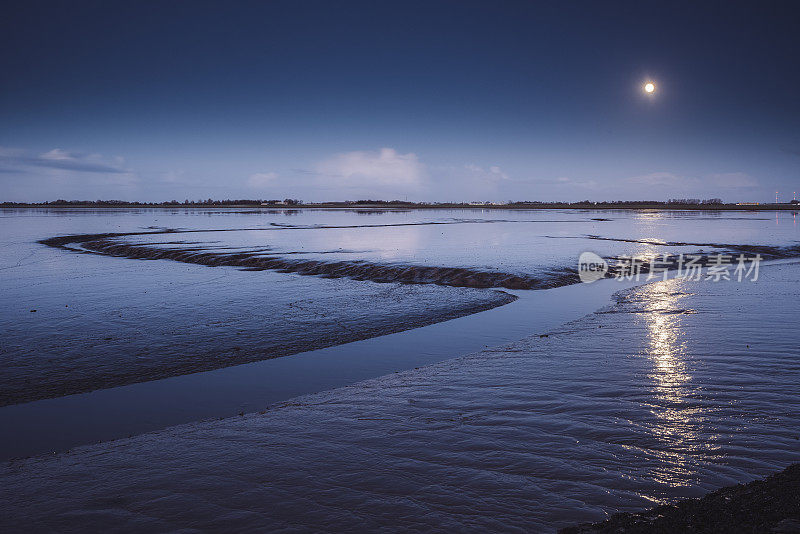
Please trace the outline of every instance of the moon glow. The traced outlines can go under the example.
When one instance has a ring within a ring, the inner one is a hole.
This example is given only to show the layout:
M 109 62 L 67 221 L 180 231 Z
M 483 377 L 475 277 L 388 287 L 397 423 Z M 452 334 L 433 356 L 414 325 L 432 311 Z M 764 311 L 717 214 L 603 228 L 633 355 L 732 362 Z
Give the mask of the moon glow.
M 649 94 L 650 94 L 654 93 L 655 89 L 655 85 L 651 82 L 647 82 L 644 86 L 644 91 Z

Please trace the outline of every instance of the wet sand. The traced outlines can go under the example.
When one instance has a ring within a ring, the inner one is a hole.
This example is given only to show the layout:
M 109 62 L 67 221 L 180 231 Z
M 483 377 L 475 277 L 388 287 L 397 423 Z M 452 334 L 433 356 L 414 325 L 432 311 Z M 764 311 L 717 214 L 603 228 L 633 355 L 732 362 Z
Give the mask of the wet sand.
M 758 283 L 660 282 L 619 293 L 613 305 L 543 336 L 534 336 L 503 347 L 297 399 L 257 414 L 180 426 L 119 441 L 83 447 L 66 454 L 12 462 L 0 471 L 0 528 L 6 531 L 57 530 L 145 529 L 316 530 L 356 531 L 400 528 L 434 531 L 548 531 L 580 522 L 601 520 L 614 512 L 635 511 L 764 476 L 800 460 L 797 429 L 800 425 L 796 385 L 800 379 L 796 318 L 800 308 L 800 270 L 797 264 L 765 266 Z
M 0 382 L 0 407 L 205 371 L 285 356 L 412 329 L 487 310 L 514 301 L 517 297 L 501 291 L 443 287 L 429 287 L 345 281 L 318 281 L 311 287 L 303 280 L 295 280 L 265 272 L 257 281 L 238 293 L 228 292 L 224 284 L 203 289 L 205 305 L 217 295 L 217 301 L 202 309 L 194 308 L 190 299 L 182 300 L 178 289 L 165 288 L 178 294 L 165 296 L 156 310 L 129 299 L 124 307 L 109 313 L 100 321 L 91 322 L 91 310 L 81 309 L 74 298 L 71 306 L 60 305 L 39 306 L 35 314 L 25 309 L 18 310 L 16 320 L 9 325 L 0 352 L 4 367 Z M 62 325 L 59 335 L 41 335 L 35 344 L 24 341 L 40 322 Z M 224 275 L 231 281 L 244 274 L 233 271 Z M 282 293 L 267 291 L 279 283 Z M 353 299 L 358 299 L 359 307 L 352 306 Z
M 468 224 L 488 224 L 502 221 L 488 220 L 338 226 L 322 225 L 309 226 L 281 225 L 272 228 L 209 230 L 205 231 L 168 229 L 154 231 L 56 236 L 39 241 L 45 245 L 70 251 L 80 251 L 138 260 L 168 260 L 212 267 L 226 266 L 255 271 L 271 270 L 285 273 L 383 283 L 426 284 L 456 287 L 541 290 L 561 287 L 581 282 L 575 266 L 553 266 L 534 275 L 525 273 L 505 272 L 497 269 L 483 270 L 475 268 L 383 262 L 379 263 L 358 259 L 347 261 L 328 261 L 317 258 L 299 259 L 292 255 L 300 252 L 280 252 L 263 245 L 255 249 L 238 249 L 200 242 L 182 241 L 183 236 L 195 234 L 212 235 L 216 232 L 270 232 L 279 229 L 308 230 L 354 228 L 381 228 L 413 226 Z M 717 253 L 759 255 L 765 260 L 793 258 L 800 256 L 800 245 L 786 246 L 753 245 L 705 242 L 690 242 L 604 237 L 596 235 L 567 236 L 561 235 L 552 239 L 582 239 L 667 247 L 697 247 L 714 249 Z M 666 255 L 659 261 L 662 266 L 671 269 L 678 268 L 678 255 Z M 173 241 L 159 242 L 136 242 L 135 238 L 151 238 L 162 235 Z M 708 265 L 713 259 L 708 253 L 698 253 L 701 265 Z M 619 272 L 612 264 L 606 276 L 610 278 Z M 640 272 L 649 273 L 650 265 L 643 261 Z M 315 254 L 339 253 L 343 251 L 328 251 Z
M 144 260 L 169 260 L 213 267 L 224 266 L 256 271 L 267 270 L 330 278 L 347 278 L 359 281 L 371 281 L 381 283 L 427 284 L 457 287 L 521 289 L 548 289 L 579 282 L 577 269 L 573 268 L 541 277 L 496 271 L 485 271 L 461 267 L 435 266 L 369 262 L 364 260 L 342 261 L 323 261 L 315 259 L 296 259 L 285 254 L 272 254 L 268 248 L 251 251 L 213 251 L 201 242 L 194 246 L 178 242 L 158 243 L 171 246 L 155 246 L 123 240 L 134 236 L 149 237 L 154 235 L 179 236 L 185 232 L 171 230 L 132 233 L 60 236 L 42 240 L 41 244 L 71 250 L 77 246 L 81 250 L 111 256 Z M 375 227 L 375 225 L 360 225 L 359 228 Z M 429 224 L 453 224 L 449 223 L 424 223 Z M 245 231 L 245 229 L 223 231 Z
M 345 386 L 398 371 L 425 366 L 490 347 L 503 345 L 534 333 L 542 333 L 592 312 L 607 304 L 612 294 L 636 283 L 607 281 L 603 283 L 574 285 L 551 290 L 515 292 L 516 301 L 483 312 L 404 331 L 279 358 L 274 358 L 197 373 L 188 374 L 0 408 L 0 427 L 15 428 L 14 441 L 0 441 L 0 462 L 10 459 L 64 451 L 81 445 L 122 438 L 189 422 L 253 412 L 292 398 Z M 390 292 L 412 306 L 417 301 L 410 292 L 404 299 L 403 289 L 418 291 L 418 287 L 403 286 Z M 321 301 L 301 303 L 306 311 L 324 311 Z M 303 329 L 317 334 L 325 323 L 315 314 L 313 328 Z M 269 280 L 285 276 L 272 273 L 259 273 L 258 278 Z M 434 291 L 441 298 L 454 290 L 440 288 Z M 215 331 L 217 345 L 225 332 Z M 254 340 L 255 344 L 263 347 L 264 341 Z M 209 270 L 200 266 L 198 275 Z M 229 330 L 230 320 L 222 324 Z M 316 280 L 324 285 L 333 282 Z M 249 274 L 232 271 L 245 277 Z

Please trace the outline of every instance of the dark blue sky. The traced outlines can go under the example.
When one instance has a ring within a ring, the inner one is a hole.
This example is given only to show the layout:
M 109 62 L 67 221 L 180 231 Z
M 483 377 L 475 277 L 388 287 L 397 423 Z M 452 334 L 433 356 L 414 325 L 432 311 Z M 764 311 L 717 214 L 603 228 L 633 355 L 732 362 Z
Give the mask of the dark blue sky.
M 730 201 L 771 199 L 777 189 L 785 200 L 800 187 L 799 9 L 789 2 L 526 2 L 31 2 L 6 7 L 0 26 L 0 200 L 45 200 L 57 198 L 118 198 L 136 200 L 299 197 L 308 200 L 339 200 L 349 198 L 407 198 L 416 200 L 623 199 L 718 196 Z M 656 94 L 646 97 L 641 89 L 646 80 L 656 81 Z

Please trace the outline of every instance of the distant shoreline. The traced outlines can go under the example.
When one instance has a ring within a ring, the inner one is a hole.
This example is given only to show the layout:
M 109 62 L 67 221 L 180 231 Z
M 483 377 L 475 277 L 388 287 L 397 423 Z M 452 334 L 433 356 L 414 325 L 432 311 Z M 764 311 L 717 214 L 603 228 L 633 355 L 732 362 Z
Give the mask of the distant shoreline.
M 449 203 L 425 204 L 394 202 L 376 203 L 338 202 L 312 203 L 291 205 L 279 203 L 273 204 L 238 203 L 233 204 L 181 203 L 125 203 L 121 202 L 95 203 L 77 203 L 1 203 L 0 209 L 129 209 L 133 208 L 150 209 L 177 209 L 181 208 L 202 209 L 262 209 L 266 210 L 329 209 L 372 210 L 376 209 L 389 210 L 485 209 L 496 210 L 557 210 L 570 209 L 593 210 L 650 210 L 673 211 L 800 211 L 800 204 L 755 204 L 751 205 L 729 204 L 687 204 L 665 203 L 608 203 L 604 202 L 592 203 L 524 203 L 502 204 L 469 204 Z

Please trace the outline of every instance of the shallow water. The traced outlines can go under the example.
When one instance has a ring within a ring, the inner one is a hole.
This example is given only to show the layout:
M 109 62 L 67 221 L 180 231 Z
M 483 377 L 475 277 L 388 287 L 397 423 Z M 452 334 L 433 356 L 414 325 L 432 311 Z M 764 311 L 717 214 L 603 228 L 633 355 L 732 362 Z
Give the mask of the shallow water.
M 653 253 L 703 252 L 760 246 L 775 256 L 796 254 L 799 227 L 793 213 L 731 212 L 439 210 L 423 211 L 327 210 L 55 209 L 51 210 L 2 210 L 0 287 L 5 301 L 0 313 L 0 403 L 17 405 L 0 409 L 0 423 L 18 428 L 16 438 L 5 442 L 0 453 L 6 457 L 67 448 L 76 444 L 117 437 L 187 421 L 260 409 L 272 402 L 450 358 L 489 345 L 502 344 L 593 311 L 617 288 L 588 286 L 547 290 L 508 307 L 442 325 L 416 328 L 503 304 L 514 298 L 483 286 L 515 287 L 516 281 L 535 282 L 523 287 L 553 287 L 576 282 L 575 265 L 578 254 L 588 249 L 607 257 Z M 89 245 L 79 239 L 58 241 L 61 248 L 40 244 L 60 235 L 118 234 L 104 238 L 124 256 L 153 258 L 152 250 L 181 254 L 180 260 L 138 261 L 82 251 Z M 290 273 L 207 267 L 233 255 L 245 262 L 266 257 L 278 259 L 280 266 L 302 265 Z M 299 359 L 264 362 L 254 368 L 233 366 L 415 328 L 409 332 L 311 353 Z M 338 279 L 297 275 L 321 272 Z M 196 378 L 161 379 L 201 372 Z M 232 371 L 207 374 L 210 370 L 228 367 Z M 61 396 L 97 390 L 105 393 Z
M 543 332 L 607 305 L 613 292 L 634 283 L 609 281 L 588 286 L 569 286 L 550 290 L 517 292 L 519 299 L 510 304 L 464 317 L 405 331 L 283 357 L 106 389 L 2 407 L 0 411 L 0 427 L 14 429 L 13 435 L 0 443 L 0 460 L 68 450 L 77 445 L 120 438 L 177 424 L 262 410 L 274 403 L 301 395 L 344 386 L 365 379 L 432 363 L 512 341 L 536 332 Z
M 682 253 L 757 252 L 770 259 L 800 255 L 795 228 L 785 227 L 772 228 L 771 220 L 751 214 L 727 214 L 709 212 L 625 212 L 616 218 L 596 216 L 605 212 L 579 211 L 516 212 L 507 210 L 471 213 L 454 210 L 378 213 L 378 220 L 363 222 L 340 216 L 349 212 L 328 212 L 309 221 L 312 212 L 302 212 L 307 220 L 288 222 L 274 221 L 238 228 L 223 225 L 214 229 L 149 227 L 146 231 L 80 236 L 65 236 L 44 241 L 51 246 L 136 259 L 163 259 L 210 266 L 231 266 L 252 270 L 268 269 L 310 275 L 387 282 L 423 283 L 476 288 L 545 289 L 578 282 L 574 259 L 583 251 L 593 251 L 610 260 L 626 256 L 671 255 Z
M 129 439 L 80 448 L 70 453 L 9 463 L 0 473 L 5 498 L 0 501 L 0 527 L 24 524 L 33 529 L 266 530 L 314 530 L 357 531 L 402 528 L 429 531 L 545 532 L 581 521 L 596 521 L 615 511 L 637 509 L 760 477 L 800 460 L 799 354 L 800 263 L 765 265 L 757 282 L 664 281 L 622 291 L 610 307 L 555 329 L 546 338 L 536 335 L 505 346 L 286 402 L 264 413 L 175 427 Z

